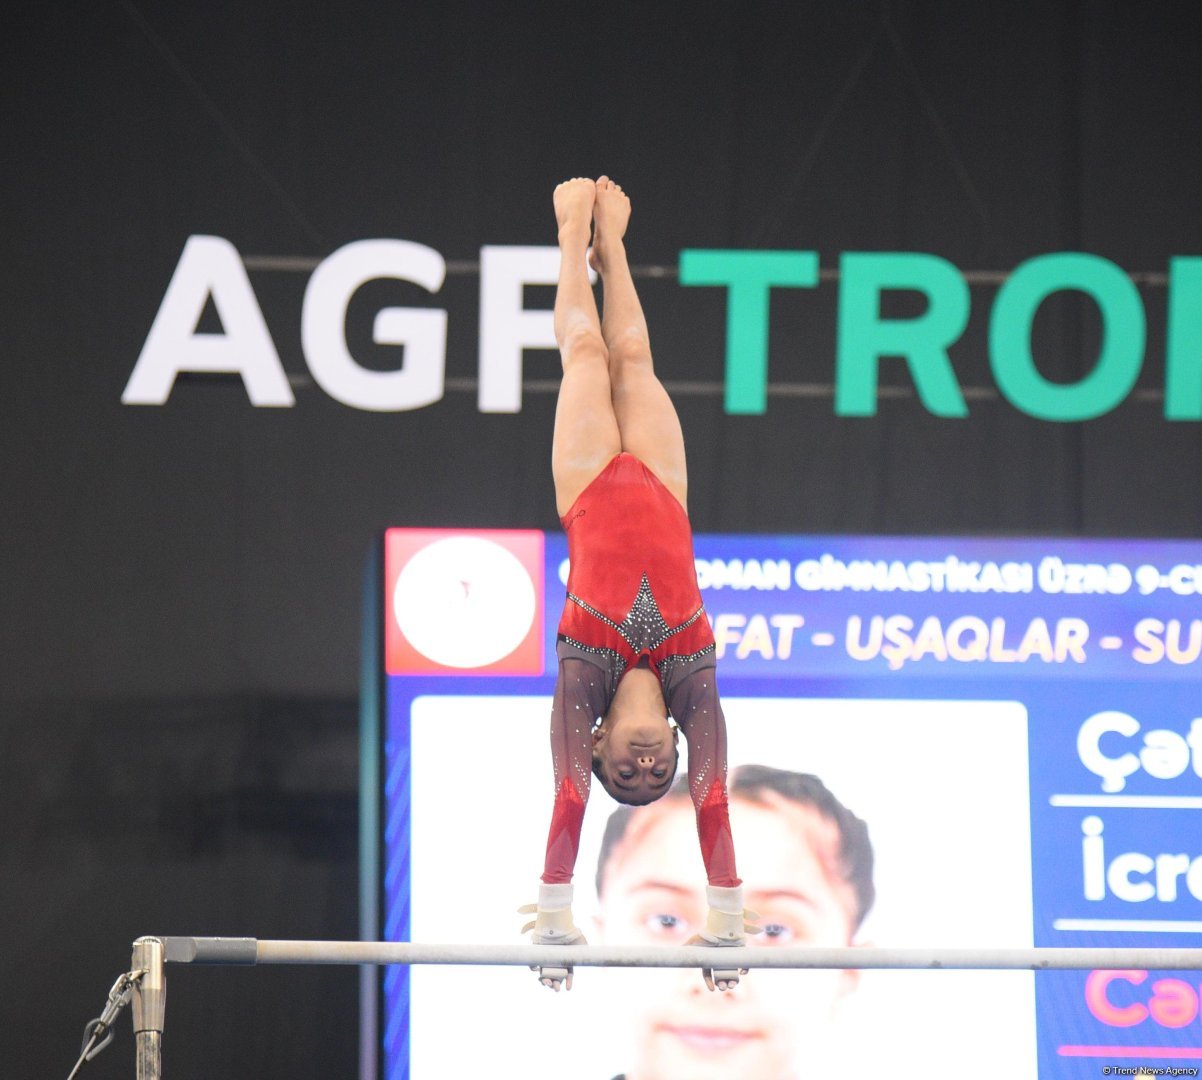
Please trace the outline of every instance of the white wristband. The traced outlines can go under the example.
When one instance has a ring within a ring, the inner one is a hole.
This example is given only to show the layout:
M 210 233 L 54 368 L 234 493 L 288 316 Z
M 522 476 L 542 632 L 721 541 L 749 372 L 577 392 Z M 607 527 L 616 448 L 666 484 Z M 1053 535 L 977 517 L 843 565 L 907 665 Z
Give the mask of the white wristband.
M 742 885 L 726 887 L 707 885 L 706 893 L 708 906 L 713 910 L 732 915 L 736 914 L 742 915 L 744 908 Z
M 538 910 L 542 912 L 546 912 L 570 909 L 573 901 L 573 883 L 539 883 Z

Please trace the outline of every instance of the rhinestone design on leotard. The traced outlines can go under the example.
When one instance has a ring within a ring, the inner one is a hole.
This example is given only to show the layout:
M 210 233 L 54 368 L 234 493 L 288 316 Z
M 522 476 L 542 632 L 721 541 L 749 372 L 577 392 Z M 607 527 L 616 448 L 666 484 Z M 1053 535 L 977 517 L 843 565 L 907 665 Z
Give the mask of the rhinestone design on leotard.
M 625 672 L 626 662 L 623 656 L 615 650 L 603 647 L 588 646 L 566 635 L 560 634 L 559 640 L 572 647 L 583 652 L 602 657 L 607 661 L 607 668 L 613 672 L 613 685 L 615 686 Z
M 687 667 L 702 659 L 715 655 L 716 647 L 713 643 L 691 654 L 673 654 L 665 656 L 659 664 L 659 673 L 661 681 L 664 686 L 671 686 L 674 682 L 675 671 L 682 667 Z
M 705 609 L 699 608 L 685 621 L 672 628 L 667 624 L 656 601 L 646 574 L 644 574 L 630 610 L 621 623 L 617 623 L 574 594 L 568 593 L 566 598 L 620 634 L 637 654 L 655 649 L 674 635 L 689 627 L 703 615 Z

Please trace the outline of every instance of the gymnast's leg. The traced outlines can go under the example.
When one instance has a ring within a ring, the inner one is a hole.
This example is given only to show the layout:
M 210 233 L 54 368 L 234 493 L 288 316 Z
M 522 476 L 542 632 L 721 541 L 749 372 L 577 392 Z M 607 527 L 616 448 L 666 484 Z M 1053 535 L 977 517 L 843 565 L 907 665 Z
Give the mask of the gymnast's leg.
M 647 326 L 627 262 L 624 238 L 630 215 L 630 200 L 618 185 L 603 176 L 596 183 L 592 263 L 603 280 L 603 306 L 602 331 L 608 354 L 613 409 L 620 434 L 621 449 L 637 456 L 687 509 L 687 475 L 684 442 L 680 422 L 671 400 L 654 372 Z
M 562 518 L 580 494 L 623 447 L 612 401 L 607 350 L 587 269 L 587 252 L 596 191 L 593 180 L 578 178 L 559 184 L 554 193 L 561 261 L 554 313 L 555 332 L 561 354 L 563 375 L 558 397 L 553 438 L 552 462 L 558 512 Z

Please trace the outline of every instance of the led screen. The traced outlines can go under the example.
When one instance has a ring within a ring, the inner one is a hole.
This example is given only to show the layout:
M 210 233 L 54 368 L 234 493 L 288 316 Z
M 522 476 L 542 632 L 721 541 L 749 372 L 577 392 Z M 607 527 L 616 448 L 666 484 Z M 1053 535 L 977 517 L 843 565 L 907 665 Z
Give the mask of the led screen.
M 816 856 L 828 819 L 775 793 L 732 794 L 732 828 L 749 907 L 769 909 L 757 947 L 809 943 L 921 947 L 1196 946 L 1202 925 L 1202 544 L 1154 541 L 702 535 L 695 538 L 698 578 L 717 643 L 732 776 L 808 774 L 868 828 L 874 898 L 862 922 L 845 875 Z M 391 1080 L 454 1076 L 776 1080 L 814 1075 L 1095 1078 L 1105 1069 L 1202 1066 L 1199 975 L 1176 972 L 753 972 L 729 995 L 708 994 L 697 971 L 579 969 L 571 993 L 554 996 L 521 968 L 389 968 L 381 977 L 375 1038 L 379 1073 Z M 391 530 L 384 536 L 378 865 L 379 924 L 364 931 L 398 941 L 516 943 L 523 920 L 515 908 L 534 900 L 553 795 L 547 731 L 566 569 L 565 538 L 534 531 Z M 688 802 L 644 821 L 635 813 L 616 843 L 601 843 L 615 804 L 594 784 L 576 869 L 576 917 L 591 943 L 675 944 L 695 921 L 704 879 Z

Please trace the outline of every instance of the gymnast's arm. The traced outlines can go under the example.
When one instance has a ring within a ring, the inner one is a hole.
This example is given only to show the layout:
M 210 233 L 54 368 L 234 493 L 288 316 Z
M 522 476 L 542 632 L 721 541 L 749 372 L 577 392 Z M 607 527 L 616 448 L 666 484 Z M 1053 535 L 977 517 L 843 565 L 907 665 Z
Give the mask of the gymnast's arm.
M 670 711 L 688 744 L 689 787 L 696 815 L 698 833 L 708 884 L 713 887 L 732 888 L 741 885 L 736 871 L 734 846 L 730 826 L 726 785 L 727 763 L 727 736 L 725 719 L 718 696 L 713 658 L 681 663 L 681 670 L 665 689 Z
M 746 945 L 746 935 L 760 929 L 745 922 L 755 914 L 744 911 L 742 885 L 737 875 L 726 788 L 727 756 L 725 719 L 719 699 L 712 656 L 679 663 L 676 679 L 669 679 L 666 689 L 670 710 L 688 743 L 690 791 L 696 814 L 698 834 L 707 878 L 707 924 L 688 944 L 717 946 Z M 744 970 L 718 964 L 702 969 L 708 989 L 728 990 L 737 985 Z
M 552 708 L 550 738 L 555 790 L 555 803 L 548 837 L 542 881 L 547 884 L 567 884 L 571 882 L 577 855 L 585 805 L 588 799 L 592 772 L 592 733 L 595 721 L 607 711 L 612 695 L 609 691 L 611 677 L 609 671 L 585 658 L 571 646 L 560 642 L 558 674 Z
M 523 932 L 531 930 L 534 944 L 583 944 L 584 936 L 574 924 L 571 908 L 573 896 L 572 878 L 578 850 L 584 811 L 590 788 L 592 761 L 592 732 L 595 719 L 605 713 L 612 698 L 612 671 L 595 663 L 593 657 L 561 642 L 558 648 L 559 668 L 552 709 L 550 738 L 555 781 L 555 800 L 537 903 L 519 909 L 536 917 L 523 928 Z M 553 990 L 571 989 L 572 971 L 571 967 L 540 967 L 540 981 Z

